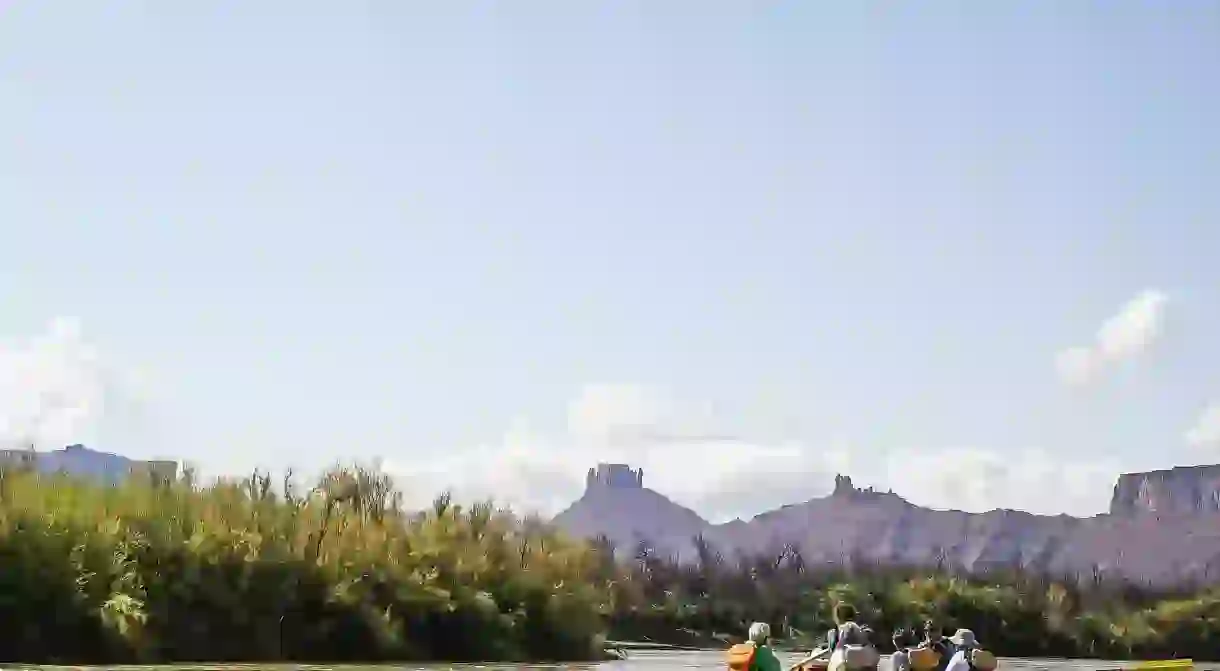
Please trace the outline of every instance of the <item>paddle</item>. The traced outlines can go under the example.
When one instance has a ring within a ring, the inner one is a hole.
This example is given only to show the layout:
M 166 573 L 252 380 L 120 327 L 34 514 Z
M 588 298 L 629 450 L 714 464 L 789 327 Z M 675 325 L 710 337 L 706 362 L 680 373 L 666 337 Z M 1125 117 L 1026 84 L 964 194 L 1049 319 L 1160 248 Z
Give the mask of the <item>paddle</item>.
M 810 662 L 815 660 L 825 653 L 829 649 L 822 648 L 818 648 L 813 651 L 805 658 L 789 667 L 789 671 L 798 671 L 801 667 Z

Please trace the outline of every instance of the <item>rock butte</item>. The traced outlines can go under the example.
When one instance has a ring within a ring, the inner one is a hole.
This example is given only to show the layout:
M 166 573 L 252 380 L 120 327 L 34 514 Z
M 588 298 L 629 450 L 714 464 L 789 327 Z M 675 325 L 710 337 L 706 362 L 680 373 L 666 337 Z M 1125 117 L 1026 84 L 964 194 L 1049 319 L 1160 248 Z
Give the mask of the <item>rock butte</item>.
M 1087 518 L 1039 515 L 1009 509 L 979 513 L 929 509 L 914 505 L 895 493 L 856 488 L 849 477 L 837 476 L 832 494 L 763 513 L 750 520 L 711 524 L 694 512 L 643 486 L 643 472 L 622 464 L 600 464 L 588 473 L 585 494 L 553 520 L 566 532 L 589 539 L 603 534 L 621 550 L 629 551 L 643 540 L 658 551 L 685 559 L 694 557 L 694 537 L 699 535 L 728 557 L 739 551 L 779 551 L 786 543 L 799 547 L 807 563 L 857 561 L 952 566 L 972 571 L 1016 567 L 1068 576 L 1091 575 L 1122 576 L 1139 582 L 1159 584 L 1220 578 L 1220 465 L 1184 467 L 1119 476 L 1108 512 Z

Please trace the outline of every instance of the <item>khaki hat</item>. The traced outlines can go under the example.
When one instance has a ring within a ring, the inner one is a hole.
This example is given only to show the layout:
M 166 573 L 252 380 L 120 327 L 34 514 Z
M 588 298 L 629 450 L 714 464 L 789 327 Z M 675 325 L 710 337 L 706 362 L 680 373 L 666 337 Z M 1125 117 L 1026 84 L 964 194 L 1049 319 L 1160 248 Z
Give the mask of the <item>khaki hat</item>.
M 962 647 L 967 647 L 971 648 L 978 647 L 978 643 L 973 631 L 968 629 L 958 629 L 955 633 L 949 640 L 955 645 Z

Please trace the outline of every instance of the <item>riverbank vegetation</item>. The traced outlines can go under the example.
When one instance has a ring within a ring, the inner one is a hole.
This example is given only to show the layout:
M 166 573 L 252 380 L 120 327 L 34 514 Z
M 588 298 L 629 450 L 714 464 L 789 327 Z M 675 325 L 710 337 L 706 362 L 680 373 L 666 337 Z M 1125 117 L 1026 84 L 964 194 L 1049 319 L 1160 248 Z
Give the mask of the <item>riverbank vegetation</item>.
M 102 663 L 186 661 L 497 660 L 589 659 L 599 655 L 609 590 L 590 578 L 597 557 L 586 545 L 564 539 L 536 520 L 518 519 L 487 504 L 460 507 L 442 495 L 427 512 L 405 514 L 387 476 L 364 470 L 334 470 L 315 491 L 303 492 L 258 473 L 248 479 L 196 488 L 189 474 L 176 483 L 143 478 L 112 488 L 66 478 L 10 469 L 0 471 L 0 618 L 7 626 L 0 640 L 0 661 Z
M 1220 658 L 1220 591 L 1199 587 L 1174 593 L 1149 591 L 1094 575 L 1082 580 L 1058 580 L 1012 572 L 970 577 L 943 570 L 867 566 L 809 567 L 795 548 L 729 560 L 697 541 L 697 561 L 680 564 L 643 546 L 616 553 L 609 543 L 568 540 L 537 519 L 520 518 L 486 503 L 462 506 L 441 495 L 425 512 L 405 513 L 390 478 L 372 469 L 335 469 L 307 492 L 262 474 L 200 488 L 188 473 L 176 482 L 139 477 L 115 488 L 15 469 L 0 469 L 0 618 L 9 625 L 0 641 L 0 661 L 87 663 L 198 661 L 578 660 L 600 658 L 605 637 L 712 646 L 740 635 L 752 620 L 767 620 L 786 643 L 811 648 L 830 626 L 829 609 L 839 599 L 854 603 L 885 645 L 889 630 L 933 619 L 946 629 L 971 627 L 991 650 L 1003 655 L 1131 658 L 1189 656 L 1202 660 Z
M 618 607 L 611 618 L 618 636 L 643 636 L 677 643 L 740 636 L 749 620 L 770 621 L 774 632 L 792 646 L 812 648 L 824 641 L 834 603 L 847 600 L 858 608 L 862 621 L 872 626 L 878 646 L 888 648 L 890 632 L 897 628 L 915 628 L 930 618 L 949 633 L 960 627 L 972 629 L 990 650 L 1004 656 L 1038 657 L 1145 658 L 1192 657 L 1197 660 L 1220 660 L 1220 589 L 1192 584 L 1171 590 L 1154 590 L 1098 574 L 1057 578 L 1011 570 L 970 576 L 945 568 L 878 566 L 860 562 L 810 568 L 794 546 L 730 561 L 696 537 L 696 562 L 679 563 L 655 554 L 643 542 L 629 553 L 628 578 L 619 585 Z M 611 556 L 615 548 L 602 538 L 596 543 L 600 556 Z

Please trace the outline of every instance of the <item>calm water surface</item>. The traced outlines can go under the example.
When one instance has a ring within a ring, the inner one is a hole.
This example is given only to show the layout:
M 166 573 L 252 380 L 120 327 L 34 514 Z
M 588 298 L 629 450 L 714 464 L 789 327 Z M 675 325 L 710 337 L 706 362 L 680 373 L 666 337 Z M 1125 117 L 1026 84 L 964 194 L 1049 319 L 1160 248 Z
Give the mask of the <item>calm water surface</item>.
M 576 671 L 663 671 L 683 669 L 725 669 L 723 652 L 661 652 L 639 651 L 631 653 L 630 659 L 596 664 L 534 665 L 421 664 L 394 666 L 257 665 L 253 664 L 221 665 L 134 666 L 88 667 L 96 670 L 105 669 L 116 671 L 297 671 L 439 671 L 447 669 L 461 669 L 465 671 L 521 671 L 527 669 L 560 669 Z M 1030 671 L 1080 669 L 1086 671 L 1117 668 L 1122 662 L 1090 660 L 1033 659 L 1002 658 L 999 671 L 1013 670 Z M 7 668 L 35 669 L 49 671 L 81 667 L 11 666 Z M 1194 668 L 1220 670 L 1220 664 L 1197 664 Z M 888 661 L 883 661 L 880 668 L 884 671 L 888 668 Z M 788 661 L 795 662 L 799 657 L 793 654 Z

